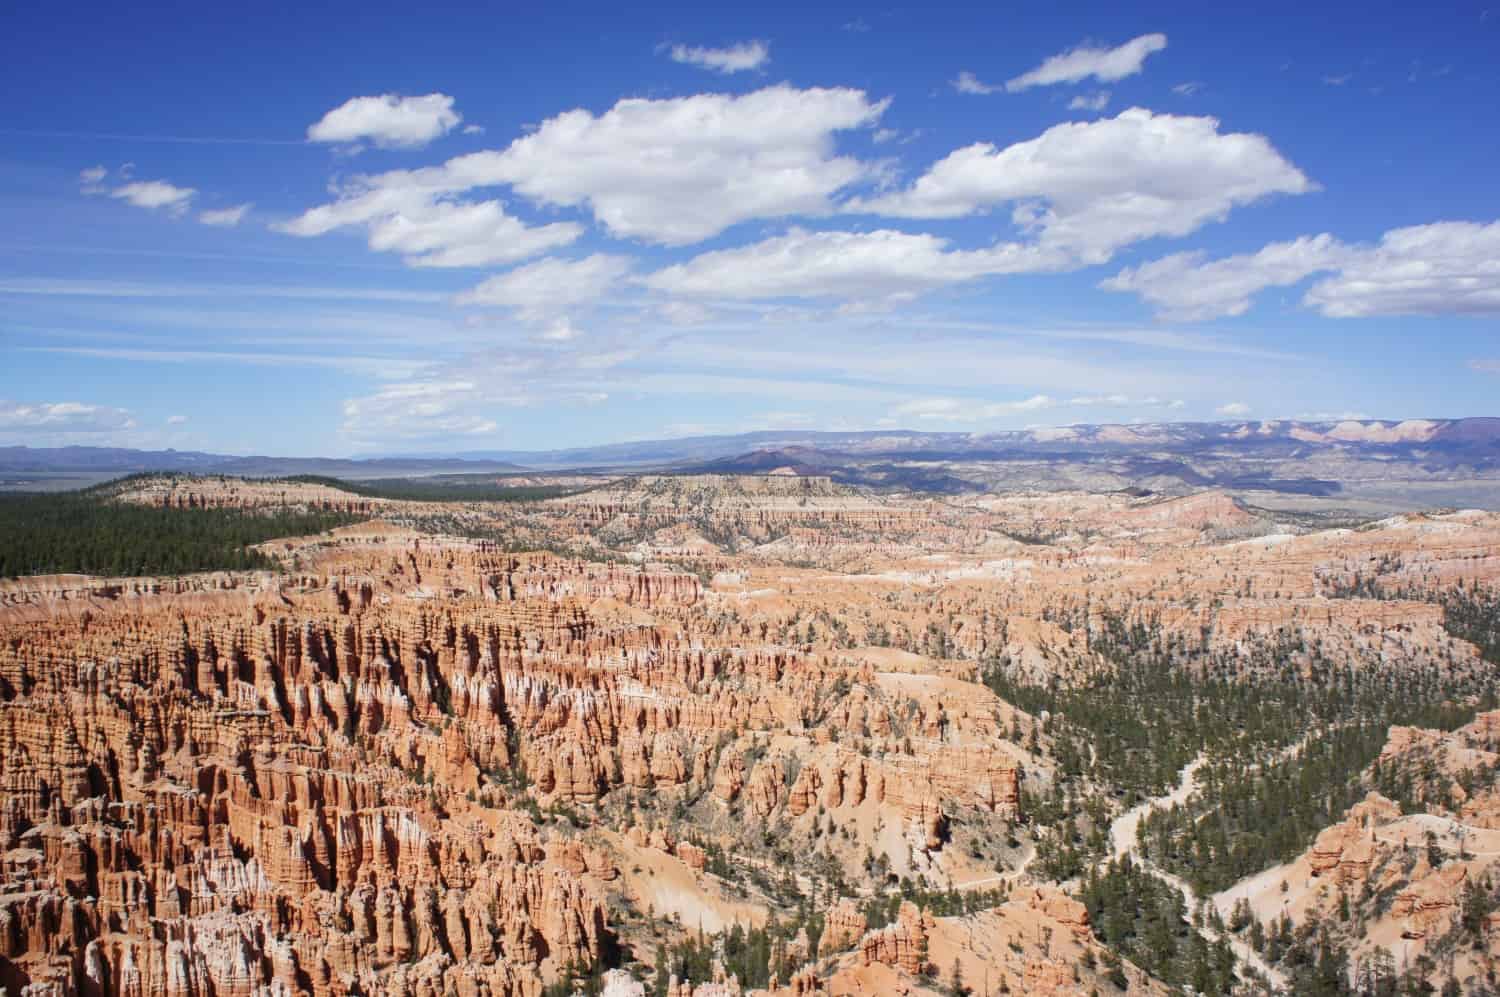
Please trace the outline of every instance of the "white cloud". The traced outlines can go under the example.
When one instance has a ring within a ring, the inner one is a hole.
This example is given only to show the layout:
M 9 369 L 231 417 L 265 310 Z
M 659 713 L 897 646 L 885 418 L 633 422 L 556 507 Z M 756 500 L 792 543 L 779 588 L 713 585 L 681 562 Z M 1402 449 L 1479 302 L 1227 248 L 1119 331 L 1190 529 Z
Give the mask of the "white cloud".
M 632 261 L 624 257 L 607 254 L 596 254 L 577 260 L 545 259 L 488 279 L 456 299 L 459 304 L 514 308 L 524 320 L 538 321 L 554 317 L 569 310 L 595 301 L 631 269 Z
M 681 246 L 706 239 L 741 221 L 829 213 L 835 193 L 875 174 L 874 166 L 834 153 L 836 133 L 875 124 L 888 102 L 871 102 L 862 91 L 841 88 L 800 90 L 782 84 L 740 96 L 711 94 L 660 100 L 626 98 L 598 117 L 582 108 L 557 115 L 506 148 L 460 156 L 439 167 L 365 177 L 346 188 L 335 203 L 312 209 L 284 229 L 299 234 L 317 234 L 342 224 L 364 223 L 393 212 L 431 214 L 434 202 L 476 188 L 508 184 L 525 196 L 552 206 L 586 208 L 615 236 Z M 582 230 L 547 226 L 536 230 L 571 242 Z
M 463 135 L 477 135 L 484 134 L 485 130 L 483 126 L 476 124 L 468 124 L 461 129 Z
M 235 227 L 242 221 L 252 206 L 249 202 L 233 207 L 201 211 L 197 219 L 203 224 L 218 227 Z
M 679 44 L 670 48 L 670 56 L 675 62 L 693 65 L 726 74 L 757 69 L 769 61 L 769 45 L 763 41 L 754 40 L 739 43 L 723 48 L 691 47 Z
M 1006 82 L 1006 90 L 1014 92 L 1037 86 L 1079 82 L 1090 77 L 1102 82 L 1113 82 L 1141 72 L 1145 58 L 1167 47 L 1165 34 L 1154 33 L 1139 36 L 1113 49 L 1084 45 L 1048 58 L 1037 68 Z
M 947 397 L 920 399 L 900 404 L 894 408 L 893 414 L 897 419 L 910 418 L 927 421 L 970 423 L 992 420 L 1019 413 L 1038 411 L 1055 407 L 1057 403 L 1054 399 L 1044 394 L 1037 394 L 1027 398 L 1005 402 L 983 402 Z
M 1097 112 L 1102 112 L 1109 103 L 1111 96 L 1110 91 L 1099 91 L 1092 94 L 1074 96 L 1067 105 L 1070 110 L 1083 110 Z
M 1441 222 L 1389 230 L 1376 245 L 1362 248 L 1339 266 L 1336 274 L 1313 285 L 1303 301 L 1329 317 L 1359 317 L 1381 315 L 1441 314 L 1500 315 L 1500 221 L 1484 224 L 1472 222 Z
M 1251 411 L 1251 407 L 1243 402 L 1231 402 L 1219 406 L 1215 411 L 1218 415 L 1229 417 L 1242 417 L 1248 415 Z
M 1366 421 L 1372 418 L 1369 414 L 1355 410 L 1345 410 L 1336 412 L 1325 411 L 1300 413 L 1292 417 L 1293 421 L 1312 422 L 1327 422 Z
M 371 395 L 347 400 L 343 403 L 343 433 L 360 437 L 390 439 L 418 439 L 439 436 L 482 436 L 494 433 L 499 426 L 493 419 L 470 410 L 485 396 L 476 380 L 417 380 L 388 385 Z
M 344 400 L 341 434 L 364 446 L 392 440 L 442 440 L 456 436 L 483 437 L 499 433 L 498 411 L 538 406 L 595 405 L 608 400 L 613 382 L 607 379 L 611 369 L 634 358 L 635 350 L 615 347 L 585 351 L 566 345 L 577 331 L 561 319 L 546 327 L 527 344 L 468 355 L 454 361 L 432 364 L 407 379 L 386 384 L 374 393 Z M 618 382 L 628 391 L 641 390 L 633 377 Z
M 963 70 L 952 82 L 953 88 L 960 93 L 975 95 L 988 95 L 999 91 L 1003 87 L 985 83 L 977 78 L 971 71 Z
M 985 402 L 947 397 L 921 399 L 897 405 L 892 414 L 897 418 L 916 418 L 920 420 L 971 423 L 992 420 L 1015 414 L 1062 408 L 1182 408 L 1184 403 L 1179 400 L 1170 402 L 1151 396 L 1141 398 L 1115 393 L 1104 395 L 1082 396 L 1061 399 L 1045 394 L 1036 394 L 1020 400 L 1001 402 Z
M 182 215 L 197 192 L 194 188 L 178 187 L 165 181 L 134 181 L 110 192 L 110 197 L 124 200 L 137 207 L 149 209 L 164 209 L 174 215 Z
M 1500 359 L 1476 359 L 1469 362 L 1468 366 L 1477 372 L 1493 374 L 1500 374 Z
M 168 425 L 181 425 L 185 424 L 189 421 L 187 416 L 183 415 L 171 415 L 165 420 Z
M 289 222 L 273 226 L 279 231 L 303 237 L 318 236 L 345 226 L 365 226 L 371 250 L 402 253 L 408 265 L 416 267 L 472 267 L 511 263 L 572 243 L 583 234 L 583 227 L 573 222 L 558 222 L 531 228 L 507 212 L 499 200 L 461 201 L 423 188 L 419 182 L 402 182 L 413 175 L 404 171 L 372 179 L 366 178 L 351 184 L 338 201 L 311 209 Z
M 452 130 L 463 118 L 453 108 L 454 98 L 439 92 L 423 96 L 404 97 L 394 94 L 356 97 L 331 110 L 307 129 L 307 140 L 314 142 L 348 144 L 367 140 L 384 148 L 415 148 L 424 146 Z
M 1071 407 L 1147 408 L 1165 407 L 1170 408 L 1182 408 L 1185 403 L 1180 400 L 1168 401 L 1154 396 L 1134 397 L 1127 395 L 1114 393 L 1105 395 L 1077 396 L 1068 399 L 1064 404 Z
M 702 325 L 712 320 L 715 314 L 713 310 L 697 302 L 681 300 L 672 300 L 663 303 L 657 307 L 656 312 L 664 320 L 672 325 L 684 327 Z
M 1083 263 L 1104 262 L 1117 248 L 1149 237 L 1186 235 L 1209 221 L 1222 220 L 1232 208 L 1278 193 L 1300 194 L 1315 186 L 1263 136 L 1250 133 L 1221 133 L 1216 118 L 1169 115 L 1132 107 L 1113 118 L 1055 125 L 1038 137 L 1000 149 L 986 142 L 959 149 L 936 163 L 907 189 L 850 204 L 848 209 L 909 218 L 958 218 L 1012 202 L 1012 220 L 1022 229 L 1036 233 L 1041 246 L 1073 253 Z
M 1158 307 L 1163 316 L 1180 319 L 1203 319 L 1246 312 L 1255 293 L 1272 286 L 1290 286 L 1318 273 L 1332 274 L 1310 287 L 1302 303 L 1329 317 L 1422 314 L 1500 314 L 1500 223 L 1440 222 L 1387 231 L 1376 244 L 1348 245 L 1326 234 L 1266 245 L 1259 252 L 1206 261 L 1202 253 L 1175 254 L 1124 271 L 1099 285 L 1108 290 L 1135 292 Z
M 106 433 L 134 428 L 136 424 L 130 413 L 123 409 L 73 402 L 41 403 L 22 403 L 0 399 L 0 434 L 25 438 L 32 435 L 87 434 Z
M 1327 75 L 1323 77 L 1323 81 L 1326 85 L 1335 86 L 1342 86 L 1348 83 L 1353 77 L 1353 73 L 1346 73 L 1337 75 Z
M 482 177 L 513 184 L 519 192 L 549 204 L 590 207 L 596 219 L 617 236 L 679 246 L 703 240 L 736 223 L 752 219 L 828 213 L 832 194 L 871 173 L 871 167 L 833 152 L 834 134 L 872 124 L 883 114 L 887 102 L 871 103 L 862 91 L 843 88 L 801 90 L 781 85 L 740 96 L 709 94 L 665 100 L 625 99 L 599 117 L 578 109 L 547 120 L 535 133 L 515 141 L 504 153 L 480 154 L 451 162 L 446 169 L 458 175 L 472 170 Z
M 82 169 L 79 174 L 80 190 L 86 194 L 98 194 L 104 192 L 103 181 L 108 176 L 108 170 L 101 165 Z
M 569 342 L 579 337 L 581 333 L 565 315 L 554 319 L 538 334 L 538 338 L 547 342 Z
M 1175 85 L 1171 88 L 1173 93 L 1179 96 L 1186 97 L 1192 97 L 1199 93 L 1203 88 L 1203 83 L 1195 81 L 1189 81 Z
M 1235 255 L 1206 263 L 1203 252 L 1178 253 L 1132 268 L 1128 268 L 1098 285 L 1106 290 L 1133 292 L 1154 305 L 1163 317 L 1180 320 L 1199 320 L 1244 314 L 1250 307 L 1252 295 L 1268 287 L 1294 285 L 1317 271 L 1332 268 L 1349 256 L 1349 251 L 1330 235 L 1325 234 L 1270 244 L 1253 254 Z
M 949 249 L 947 240 L 932 235 L 883 230 L 863 233 L 794 229 L 786 234 L 745 246 L 706 253 L 648 275 L 642 282 L 654 290 L 696 298 L 751 299 L 801 298 L 864 301 L 902 301 L 941 286 L 987 275 L 1054 270 L 1066 265 L 1066 258 L 1027 246 L 1005 243 L 987 249 L 967 251 Z

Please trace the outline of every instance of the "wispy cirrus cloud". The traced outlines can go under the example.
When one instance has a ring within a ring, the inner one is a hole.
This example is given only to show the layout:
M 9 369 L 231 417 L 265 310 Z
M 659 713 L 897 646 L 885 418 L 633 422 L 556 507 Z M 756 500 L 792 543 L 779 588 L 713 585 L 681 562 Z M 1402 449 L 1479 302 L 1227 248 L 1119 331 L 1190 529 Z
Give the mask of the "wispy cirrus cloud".
M 974 95 L 987 95 L 1002 91 L 1004 86 L 985 83 L 968 70 L 964 70 L 951 82 L 951 86 L 959 93 Z
M 199 222 L 212 227 L 231 228 L 238 226 L 252 208 L 252 204 L 247 203 L 231 207 L 205 210 L 199 213 L 198 218 Z
M 198 194 L 197 189 L 177 186 L 164 180 L 130 182 L 109 192 L 110 197 L 122 200 L 136 207 L 153 210 L 164 210 L 171 215 L 180 216 L 186 212 L 191 201 Z
M 690 46 L 680 44 L 672 45 L 669 50 L 670 57 L 675 62 L 696 66 L 724 74 L 729 74 L 759 69 L 770 61 L 770 51 L 768 43 L 760 40 L 752 40 L 718 48 Z
M 1152 33 L 1139 36 L 1117 47 L 1108 48 L 1085 44 L 1050 57 L 1033 70 L 1008 80 L 1005 85 L 1006 91 L 1015 92 L 1039 86 L 1075 83 L 1091 78 L 1104 83 L 1114 82 L 1141 72 L 1146 58 L 1167 48 L 1166 34 Z
M 125 409 L 71 401 L 27 403 L 0 399 L 0 436 L 21 437 L 32 435 L 58 436 L 99 434 L 132 429 L 137 424 L 130 412 Z

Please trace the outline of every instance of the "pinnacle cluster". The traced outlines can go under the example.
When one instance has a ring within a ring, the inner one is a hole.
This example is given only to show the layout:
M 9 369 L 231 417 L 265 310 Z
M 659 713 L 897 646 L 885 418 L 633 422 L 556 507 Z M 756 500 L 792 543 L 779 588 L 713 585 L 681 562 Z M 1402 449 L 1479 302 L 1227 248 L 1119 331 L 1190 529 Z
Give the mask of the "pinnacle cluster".
M 261 545 L 281 569 L 130 579 L 57 574 L 0 581 L 0 987 L 25 995 L 422 995 L 666 994 L 676 997 L 746 994 L 1303 992 L 1302 963 L 1336 959 L 1347 985 L 1406 975 L 1482 993 L 1499 955 L 1500 724 L 1479 596 L 1500 577 L 1500 516 L 1475 511 L 1404 515 L 1348 527 L 1282 519 L 1213 490 L 1172 498 L 1065 492 L 939 497 L 848 488 L 823 477 L 704 475 L 632 478 L 541 501 L 433 503 L 358 496 L 324 484 L 185 478 L 139 479 L 115 500 L 168 509 L 311 509 L 355 515 L 359 524 Z M 1309 815 L 1306 836 L 1247 852 L 1239 791 L 1273 796 L 1283 772 L 1347 783 L 1351 803 Z M 1175 732 L 1150 718 L 1185 694 L 1194 703 Z M 1236 691 L 1261 689 L 1265 704 L 1245 707 Z

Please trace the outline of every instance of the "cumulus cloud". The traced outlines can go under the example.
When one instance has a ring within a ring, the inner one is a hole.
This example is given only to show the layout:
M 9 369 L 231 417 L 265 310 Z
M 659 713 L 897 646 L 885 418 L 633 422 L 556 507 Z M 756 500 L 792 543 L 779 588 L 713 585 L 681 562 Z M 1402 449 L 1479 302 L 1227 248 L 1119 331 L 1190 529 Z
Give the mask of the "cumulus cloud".
M 0 400 L 0 434 L 14 437 L 45 436 L 106 433 L 134 428 L 136 424 L 130 413 L 124 409 L 73 402 L 29 403 Z
M 112 198 L 121 199 L 134 206 L 149 209 L 163 209 L 174 215 L 184 214 L 197 192 L 194 188 L 178 187 L 164 180 L 131 182 L 109 192 Z
M 1329 269 L 1348 257 L 1350 252 L 1328 233 L 1269 245 L 1254 254 L 1235 255 L 1208 262 L 1202 252 L 1177 253 L 1121 272 L 1098 285 L 1106 290 L 1136 293 L 1155 306 L 1162 317 L 1180 320 L 1198 320 L 1241 315 L 1249 309 L 1253 295 L 1268 287 L 1294 285 L 1318 270 Z
M 875 123 L 888 102 L 871 102 L 862 91 L 844 88 L 798 90 L 783 84 L 741 96 L 710 94 L 663 100 L 626 99 L 598 117 L 579 109 L 554 117 L 501 153 L 479 155 L 450 163 L 447 169 L 461 175 L 469 171 L 513 185 L 519 192 L 550 205 L 590 207 L 596 219 L 615 235 L 680 246 L 706 239 L 743 220 L 829 212 L 831 195 L 872 172 L 866 164 L 833 154 L 834 135 Z
M 1441 314 L 1500 315 L 1500 220 L 1488 224 L 1452 221 L 1400 228 L 1386 232 L 1377 245 L 1362 248 L 1339 266 L 1336 274 L 1315 284 L 1305 296 L 1305 303 L 1329 317 L 1357 317 L 1381 315 Z
M 1137 293 L 1170 319 L 1204 319 L 1246 312 L 1256 292 L 1275 286 L 1289 286 L 1321 273 L 1330 275 L 1314 284 L 1303 297 L 1303 304 L 1329 317 L 1425 314 L 1500 314 L 1500 223 L 1440 222 L 1388 231 L 1376 244 L 1348 245 L 1327 234 L 1270 244 L 1253 254 L 1241 254 L 1210 261 L 1201 253 L 1176 254 L 1124 271 L 1100 284 L 1104 289 Z
M 1078 82 L 1090 78 L 1103 82 L 1113 82 L 1140 73 L 1146 57 L 1167 47 L 1167 37 L 1160 32 L 1139 36 L 1115 48 L 1105 48 L 1083 45 L 1049 58 L 1036 68 L 1006 82 L 1006 90 L 1015 92 L 1038 86 Z
M 385 148 L 419 148 L 446 134 L 461 122 L 462 116 L 453 109 L 454 98 L 440 92 L 426 95 L 405 97 L 394 94 L 356 97 L 331 110 L 307 129 L 307 139 L 312 142 L 346 144 L 368 141 Z
M 1216 118 L 1169 115 L 1132 107 L 1113 118 L 1058 124 L 1033 139 L 1000 149 L 985 142 L 959 149 L 938 162 L 906 189 L 849 204 L 848 209 L 907 218 L 958 218 L 1010 202 L 1014 224 L 1036 235 L 1042 247 L 1073 253 L 1083 263 L 1104 262 L 1117 248 L 1149 237 L 1186 235 L 1207 222 L 1224 219 L 1231 209 L 1278 193 L 1297 194 L 1314 189 L 1314 184 L 1258 133 L 1221 133 Z
M 781 85 L 742 95 L 707 94 L 660 100 L 636 98 L 622 100 L 599 116 L 581 108 L 553 117 L 506 148 L 457 157 L 438 167 L 364 177 L 346 187 L 337 202 L 312 209 L 284 229 L 299 234 L 317 234 L 340 224 L 365 223 L 396 211 L 434 215 L 436 205 L 474 188 L 505 185 L 544 205 L 586 209 L 615 236 L 681 246 L 706 239 L 741 221 L 830 213 L 834 194 L 875 173 L 874 166 L 835 153 L 833 140 L 838 133 L 875 124 L 888 102 L 871 102 L 862 91 L 843 88 L 803 90 Z M 582 230 L 541 227 L 548 240 L 572 241 Z
M 216 227 L 235 227 L 241 222 L 252 207 L 250 202 L 236 206 L 220 209 L 213 209 L 202 211 L 198 216 L 199 223 Z
M 674 62 L 692 65 L 726 74 L 758 69 L 769 61 L 769 46 L 765 41 L 754 40 L 739 43 L 723 48 L 694 47 L 678 44 L 670 48 L 670 56 Z
M 995 274 L 1046 271 L 1067 265 L 1065 257 L 1028 246 L 1004 243 L 987 249 L 967 251 L 948 249 L 948 240 L 932 235 L 883 230 L 863 233 L 793 229 L 789 233 L 741 247 L 704 253 L 688 261 L 661 269 L 643 279 L 645 286 L 674 295 L 701 298 L 748 299 L 796 298 L 901 301 L 941 286 Z
M 459 304 L 506 307 L 516 310 L 523 319 L 541 321 L 595 301 L 631 269 L 632 261 L 625 257 L 600 253 L 577 260 L 545 259 L 488 279 L 456 299 Z
M 1218 415 L 1234 418 L 1243 417 L 1247 415 L 1251 412 L 1251 407 L 1245 403 L 1241 402 L 1230 402 L 1219 406 L 1214 410 Z

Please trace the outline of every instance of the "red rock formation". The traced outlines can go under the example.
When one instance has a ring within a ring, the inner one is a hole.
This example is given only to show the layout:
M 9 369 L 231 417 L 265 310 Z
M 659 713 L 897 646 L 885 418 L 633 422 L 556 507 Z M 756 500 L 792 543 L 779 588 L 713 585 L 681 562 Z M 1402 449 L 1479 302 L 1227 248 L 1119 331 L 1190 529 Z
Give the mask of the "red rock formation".
M 847 949 L 861 939 L 868 929 L 868 921 L 864 912 L 856 901 L 850 898 L 843 898 L 825 914 L 824 930 L 819 942 L 819 956 L 826 955 Z
M 899 909 L 896 921 L 887 927 L 867 933 L 861 941 L 861 956 L 866 965 L 879 962 L 913 975 L 919 974 L 926 968 L 924 962 L 927 957 L 928 933 L 935 926 L 932 917 L 910 902 L 903 902 Z

